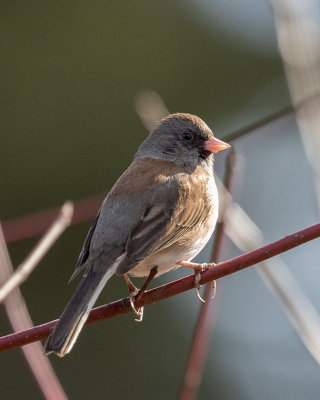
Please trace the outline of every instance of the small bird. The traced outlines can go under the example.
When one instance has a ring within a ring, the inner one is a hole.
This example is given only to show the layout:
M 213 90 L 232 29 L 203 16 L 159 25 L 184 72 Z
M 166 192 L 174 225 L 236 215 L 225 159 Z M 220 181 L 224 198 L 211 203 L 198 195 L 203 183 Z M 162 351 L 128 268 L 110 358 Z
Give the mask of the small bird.
M 214 153 L 231 146 L 214 137 L 212 131 L 199 117 L 184 113 L 176 113 L 162 119 L 139 148 L 129 168 L 122 174 L 104 200 L 98 213 L 89 230 L 80 253 L 72 279 L 84 269 L 84 274 L 75 292 L 60 317 L 45 346 L 46 354 L 53 352 L 62 357 L 71 350 L 97 298 L 105 285 L 113 274 L 124 275 L 130 292 L 130 301 L 133 309 L 142 319 L 142 309 L 136 310 L 134 304 L 135 296 L 138 292 L 127 276 L 148 277 L 145 286 L 153 277 L 177 268 L 181 265 L 193 267 L 197 264 L 187 263 L 198 254 L 208 241 L 214 230 L 218 215 L 218 196 L 213 173 Z M 197 287 L 200 281 L 198 276 Z

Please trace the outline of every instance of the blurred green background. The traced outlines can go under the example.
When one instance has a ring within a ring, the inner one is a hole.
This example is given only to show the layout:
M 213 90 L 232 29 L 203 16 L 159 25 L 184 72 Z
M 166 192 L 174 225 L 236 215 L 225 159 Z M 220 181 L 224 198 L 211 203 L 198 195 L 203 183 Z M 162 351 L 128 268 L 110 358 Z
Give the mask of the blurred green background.
M 147 134 L 134 109 L 135 96 L 143 89 L 151 89 L 160 94 L 171 112 L 191 112 L 203 118 L 220 138 L 237 128 L 242 127 L 287 105 L 289 100 L 282 64 L 277 49 L 271 9 L 262 1 L 243 1 L 228 7 L 223 1 L 90 1 L 45 2 L 31 0 L 25 1 L 2 2 L 0 6 L 1 74 L 1 148 L 0 173 L 1 179 L 0 216 L 3 221 L 63 203 L 67 199 L 80 199 L 109 189 L 120 174 L 130 163 L 137 148 Z M 191 292 L 146 308 L 143 324 L 136 324 L 132 314 L 105 321 L 85 328 L 71 354 L 63 359 L 50 358 L 63 386 L 71 399 L 120 399 L 129 397 L 143 399 L 177 399 L 191 342 L 194 325 L 200 304 Z M 21 289 L 35 325 L 58 317 L 75 287 L 67 284 L 89 225 L 85 223 L 69 229 L 58 241 Z M 218 329 L 217 344 L 213 349 L 204 376 L 199 398 L 243 399 L 271 398 L 267 391 L 265 397 L 256 397 L 257 391 L 232 369 L 232 348 L 224 345 L 227 341 Z M 0 354 L 1 391 L 3 399 L 42 398 L 20 351 L 16 349 Z M 127 292 L 123 279 L 113 278 L 99 299 L 99 304 L 126 296 Z M 9 246 L 10 253 L 15 266 L 24 259 L 37 240 L 28 240 Z M 2 308 L 0 334 L 12 332 Z M 155 281 L 161 284 L 187 273 L 180 270 Z M 217 156 L 217 170 L 220 175 L 224 158 Z M 207 260 L 209 249 L 202 257 Z M 231 372 L 237 376 L 230 380 Z
M 5 219 L 63 202 L 67 198 L 79 198 L 108 188 L 127 166 L 146 133 L 133 108 L 134 98 L 141 89 L 149 88 L 159 93 L 171 112 L 180 111 L 197 114 L 209 122 L 219 137 L 288 103 L 287 91 L 281 63 L 277 53 L 256 52 L 244 43 L 223 35 L 221 31 L 214 32 L 215 21 L 220 15 L 212 15 L 211 31 L 201 12 L 197 13 L 196 2 L 172 1 L 45 2 L 38 1 L 1 3 L 1 44 L 2 140 L 1 175 L 3 188 L 11 188 L 1 198 L 1 218 Z M 252 103 L 245 116 L 241 112 L 243 105 Z M 237 21 L 229 21 L 231 32 Z M 263 91 L 263 97 L 255 97 Z

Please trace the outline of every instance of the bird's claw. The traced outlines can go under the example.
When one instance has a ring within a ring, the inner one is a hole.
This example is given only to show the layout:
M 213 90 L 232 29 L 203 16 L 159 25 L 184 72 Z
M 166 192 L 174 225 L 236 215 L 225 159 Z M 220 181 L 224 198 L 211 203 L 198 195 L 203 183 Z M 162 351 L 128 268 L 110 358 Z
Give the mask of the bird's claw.
M 211 299 L 215 299 L 214 298 L 216 294 L 216 280 L 213 280 L 211 284 L 212 284 L 212 288 L 213 292 L 211 298 Z
M 124 277 L 130 293 L 129 296 L 130 305 L 132 309 L 136 314 L 139 317 L 134 320 L 137 322 L 142 322 L 143 318 L 144 307 L 141 307 L 137 309 L 135 306 L 135 301 L 139 301 L 145 292 L 150 282 L 156 275 L 158 271 L 158 266 L 154 266 L 150 271 L 148 277 L 143 285 L 140 290 L 137 288 L 135 286 L 131 281 L 127 273 L 126 275 L 125 273 Z
M 144 307 L 139 307 L 141 308 L 136 309 L 134 302 L 135 301 L 135 297 L 139 291 L 137 288 L 135 291 L 130 293 L 129 297 L 130 305 L 135 314 L 139 317 L 134 319 L 136 320 L 134 321 L 138 322 L 142 322 L 143 318 Z
M 201 297 L 200 293 L 200 289 L 201 285 L 200 286 L 201 274 L 201 269 L 199 268 L 194 268 L 194 273 L 195 273 L 194 277 L 194 281 L 196 290 L 196 294 L 198 298 L 201 302 L 205 303 L 205 300 Z
M 200 289 L 201 285 L 200 286 L 201 277 L 201 273 L 207 269 L 212 267 L 212 262 L 210 265 L 206 263 L 200 264 L 185 261 L 181 261 L 177 264 L 193 269 L 195 274 L 195 279 L 194 277 L 195 282 L 196 294 L 199 300 L 203 303 L 207 302 L 201 297 L 200 293 Z M 216 280 L 212 281 L 212 285 L 213 293 L 211 298 L 212 300 L 215 296 L 216 292 Z
M 196 294 L 199 300 L 203 303 L 207 302 L 204 300 L 200 294 L 200 290 L 201 286 L 200 284 L 201 276 L 201 272 L 202 272 L 207 269 L 208 269 L 208 267 L 207 265 L 199 264 L 193 268 L 194 270 L 195 275 L 194 280 L 195 282 Z

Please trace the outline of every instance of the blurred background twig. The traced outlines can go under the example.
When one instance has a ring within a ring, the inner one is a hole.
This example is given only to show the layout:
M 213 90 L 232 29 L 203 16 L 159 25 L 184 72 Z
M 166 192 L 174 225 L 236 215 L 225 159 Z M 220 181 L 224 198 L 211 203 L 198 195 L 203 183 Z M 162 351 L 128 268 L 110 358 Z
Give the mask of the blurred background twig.
M 319 2 L 315 0 L 307 0 L 302 2 L 298 0 L 270 0 L 274 9 L 279 47 L 285 68 L 288 83 L 293 104 L 299 103 L 305 99 L 309 99 L 300 107 L 295 107 L 297 119 L 299 126 L 301 135 L 310 164 L 313 168 L 315 185 L 318 198 L 319 211 L 320 209 L 320 94 L 320 9 Z
M 44 398 L 50 400 L 65 400 L 67 397 L 48 359 L 44 354 L 43 348 L 40 342 L 38 342 L 22 347 L 22 351 L 27 362 L 42 393 Z M 22 296 L 20 289 L 17 287 L 12 291 L 10 292 L 4 300 L 4 304 L 8 318 L 14 331 L 19 331 L 29 329 L 33 327 L 33 323 L 30 316 L 25 302 Z M 3 235 L 2 230 L 0 225 L 0 282 L 6 282 L 12 276 L 13 270 Z
M 6 296 L 25 281 L 33 270 L 57 239 L 70 224 L 72 219 L 73 211 L 73 204 L 67 201 L 61 209 L 59 215 L 43 237 L 27 258 L 21 263 L 15 271 L 0 287 L 0 303 L 4 300 Z

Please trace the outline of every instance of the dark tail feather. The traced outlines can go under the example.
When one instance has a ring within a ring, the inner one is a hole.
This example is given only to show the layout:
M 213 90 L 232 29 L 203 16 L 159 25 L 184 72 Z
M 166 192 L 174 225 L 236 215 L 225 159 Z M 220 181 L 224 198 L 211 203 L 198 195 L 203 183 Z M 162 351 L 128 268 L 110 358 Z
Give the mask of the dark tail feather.
M 72 297 L 61 315 L 59 320 L 47 341 L 45 345 L 45 350 L 46 354 L 55 353 L 59 356 L 62 357 L 71 350 L 96 300 L 106 283 L 115 272 L 116 264 L 109 269 L 99 268 L 97 272 L 94 268 L 90 268 L 88 272 L 84 275 Z

